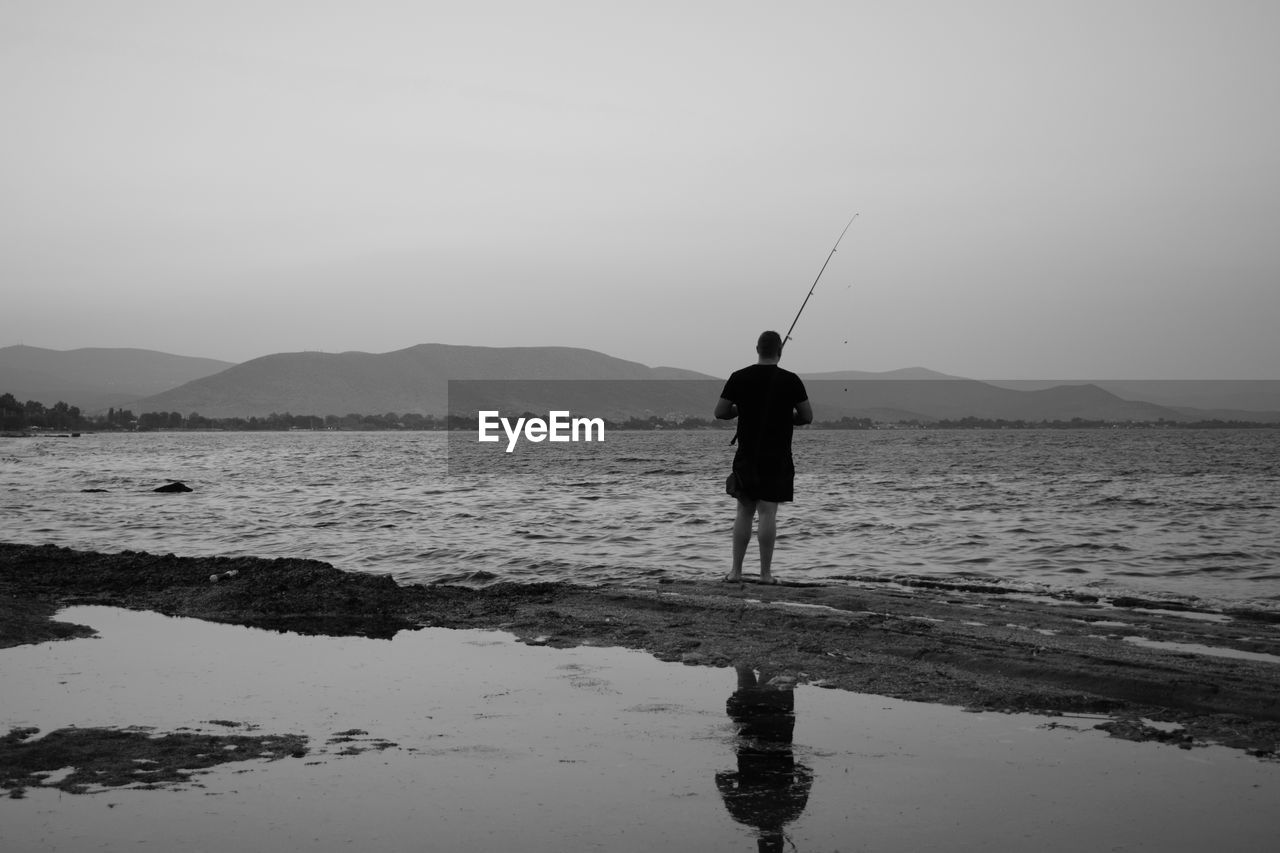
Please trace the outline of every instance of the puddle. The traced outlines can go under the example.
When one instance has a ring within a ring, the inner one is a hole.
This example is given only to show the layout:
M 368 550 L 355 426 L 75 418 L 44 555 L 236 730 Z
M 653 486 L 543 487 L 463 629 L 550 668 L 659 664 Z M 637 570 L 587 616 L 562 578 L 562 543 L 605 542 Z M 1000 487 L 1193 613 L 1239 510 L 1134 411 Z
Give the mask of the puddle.
M 1259 652 L 1252 652 L 1224 647 L 1210 646 L 1199 644 L 1152 640 L 1137 636 L 1125 636 L 1124 641 L 1146 648 L 1167 650 L 1209 656 L 1280 664 L 1280 656 Z
M 744 598 L 743 601 L 749 604 L 764 606 L 772 606 L 779 609 L 794 609 L 829 613 L 846 617 L 867 611 L 851 611 L 847 609 L 834 607 L 827 605 L 809 603 L 805 602 L 777 601 L 767 603 L 760 599 Z
M 1072 621 L 1087 625 L 1093 627 L 1133 627 L 1132 623 L 1110 620 L 1093 620 L 1073 619 Z
M 236 724 L 260 735 L 299 734 L 310 739 L 305 757 L 218 765 L 179 790 L 114 789 L 88 796 L 31 788 L 24 799 L 0 799 L 6 850 L 235 849 L 240 852 L 276 850 L 615 851 L 1145 849 L 1168 851 L 1260 849 L 1279 831 L 1280 766 L 1220 748 L 1192 749 L 1111 739 L 1092 728 L 1099 719 L 967 713 L 951 708 L 789 684 L 753 667 L 712 669 L 660 662 L 643 653 L 617 649 L 529 647 L 499 633 L 429 629 L 382 640 L 299 636 L 100 607 L 76 607 L 57 618 L 94 626 L 101 637 L 0 650 L 0 735 L 16 727 L 153 727 L 157 734 L 186 728 L 217 734 Z
M 1211 623 L 1225 624 L 1234 621 L 1233 617 L 1226 614 L 1188 610 L 1177 610 L 1136 607 L 1131 609 L 1136 612 Z

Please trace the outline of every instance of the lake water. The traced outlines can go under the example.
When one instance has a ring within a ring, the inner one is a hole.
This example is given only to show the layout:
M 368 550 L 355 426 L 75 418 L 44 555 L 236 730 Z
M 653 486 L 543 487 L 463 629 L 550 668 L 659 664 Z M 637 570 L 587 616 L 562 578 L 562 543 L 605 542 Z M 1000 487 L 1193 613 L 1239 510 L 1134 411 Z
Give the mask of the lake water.
M 0 540 L 107 551 L 138 550 L 175 554 L 304 557 L 327 561 L 342 569 L 386 573 L 406 582 L 489 583 L 495 581 L 651 582 L 658 578 L 708 578 L 727 571 L 733 503 L 722 491 L 732 452 L 724 431 L 612 432 L 602 444 L 530 445 L 507 456 L 499 445 L 478 445 L 473 433 L 159 433 L 3 440 L 0 444 Z M 1124 592 L 1280 607 L 1280 430 L 891 431 L 847 432 L 808 430 L 796 434 L 797 502 L 782 507 L 775 570 L 784 579 L 976 578 L 1019 588 Z M 182 479 L 194 492 L 156 495 L 151 488 Z

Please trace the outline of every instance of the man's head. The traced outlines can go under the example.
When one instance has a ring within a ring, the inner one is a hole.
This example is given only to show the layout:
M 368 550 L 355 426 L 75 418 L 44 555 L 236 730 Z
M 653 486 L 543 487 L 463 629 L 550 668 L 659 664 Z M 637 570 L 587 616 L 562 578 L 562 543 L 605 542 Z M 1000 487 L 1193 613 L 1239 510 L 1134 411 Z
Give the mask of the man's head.
M 783 342 L 781 337 L 778 332 L 770 330 L 764 332 L 759 336 L 756 347 L 758 356 L 763 359 L 776 359 L 780 358 Z

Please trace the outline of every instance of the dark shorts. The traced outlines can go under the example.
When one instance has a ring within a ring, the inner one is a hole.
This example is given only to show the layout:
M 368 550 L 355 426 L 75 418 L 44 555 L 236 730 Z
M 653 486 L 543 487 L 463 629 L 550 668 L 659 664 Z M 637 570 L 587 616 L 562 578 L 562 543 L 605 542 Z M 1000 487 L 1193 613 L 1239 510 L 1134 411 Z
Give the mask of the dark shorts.
M 794 501 L 794 468 L 790 459 L 774 463 L 766 462 L 755 464 L 735 460 L 733 471 L 738 474 L 744 495 L 740 495 L 739 499 L 761 500 L 780 503 Z

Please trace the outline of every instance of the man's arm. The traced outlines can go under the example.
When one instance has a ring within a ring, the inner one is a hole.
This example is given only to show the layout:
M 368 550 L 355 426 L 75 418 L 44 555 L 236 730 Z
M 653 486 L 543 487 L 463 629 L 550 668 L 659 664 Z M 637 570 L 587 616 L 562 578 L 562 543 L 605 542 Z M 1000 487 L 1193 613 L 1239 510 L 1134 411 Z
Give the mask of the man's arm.
M 806 425 L 812 423 L 813 419 L 813 412 L 809 401 L 806 399 L 796 404 L 793 414 L 793 425 Z
M 732 420 L 738 416 L 738 410 L 736 404 L 726 398 L 722 397 L 718 400 L 714 412 L 715 419 L 728 420 Z

